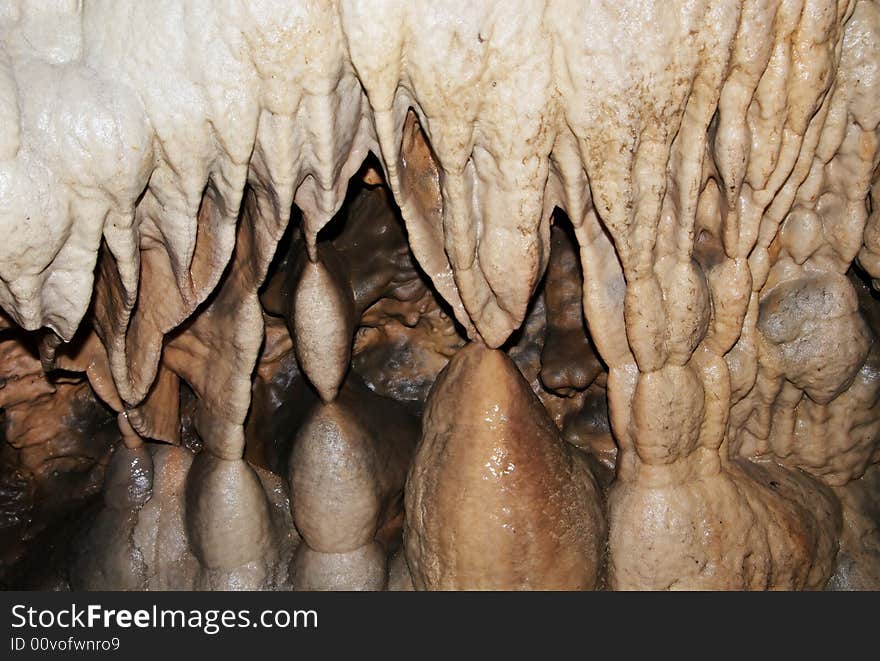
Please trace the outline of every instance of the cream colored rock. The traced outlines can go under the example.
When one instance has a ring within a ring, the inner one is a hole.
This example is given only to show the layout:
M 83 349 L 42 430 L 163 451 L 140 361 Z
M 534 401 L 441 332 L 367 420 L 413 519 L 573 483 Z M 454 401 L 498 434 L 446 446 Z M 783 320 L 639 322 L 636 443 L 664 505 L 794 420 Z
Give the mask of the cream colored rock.
M 767 343 L 761 362 L 769 372 L 783 376 L 820 404 L 827 404 L 849 387 L 865 360 L 873 340 L 865 323 L 858 311 L 858 302 L 853 288 L 845 277 L 837 274 L 826 274 L 812 277 L 785 281 L 769 291 L 761 301 L 758 323 L 758 327 Z
M 823 588 L 833 570 L 841 522 L 840 505 L 828 488 L 804 475 L 770 464 L 744 462 L 728 465 L 720 472 L 709 462 L 694 460 L 686 471 L 647 470 L 642 484 L 618 484 L 610 494 L 611 528 L 609 581 L 612 589 L 746 590 Z
M 349 180 L 373 152 L 402 214 L 415 257 L 470 339 L 498 348 L 523 325 L 550 258 L 550 218 L 557 206 L 569 216 L 580 248 L 585 324 L 608 374 L 606 390 L 618 472 L 609 503 L 611 587 L 817 587 L 830 575 L 836 526 L 835 499 L 820 482 L 843 488 L 878 460 L 876 349 L 845 274 L 856 258 L 875 283 L 880 282 L 880 103 L 880 5 L 874 0 L 691 0 L 538 0 L 445 2 L 377 0 L 144 3 L 128 0 L 57 3 L 21 0 L 4 4 L 0 21 L 0 328 L 48 329 L 40 344 L 43 365 L 86 371 L 98 394 L 119 413 L 133 449 L 146 437 L 176 442 L 174 401 L 182 380 L 195 393 L 195 427 L 208 449 L 192 468 L 186 526 L 205 570 L 202 587 L 266 586 L 281 562 L 265 491 L 243 457 L 252 376 L 265 330 L 258 292 L 296 205 L 310 265 L 294 325 L 304 370 L 329 402 L 345 376 L 356 319 L 347 317 L 351 290 L 329 278 L 316 238 L 344 201 Z M 495 566 L 449 541 L 459 528 L 410 510 L 409 558 L 417 586 L 514 585 L 549 574 L 553 585 L 592 586 L 596 561 L 549 565 L 529 496 L 522 499 L 523 515 L 536 532 L 520 564 Z M 602 537 L 592 486 L 573 496 L 567 448 L 533 469 L 558 479 L 543 492 L 578 501 L 594 528 L 575 534 L 581 555 L 594 553 L 584 539 Z M 420 454 L 416 492 L 444 504 L 447 487 L 471 473 L 435 479 L 445 468 Z M 434 444 L 447 423 L 459 430 L 458 413 L 488 396 L 482 392 L 452 408 L 435 396 L 426 423 Z M 500 378 L 477 373 L 504 402 L 528 400 L 504 359 L 492 358 Z M 571 395 L 590 380 L 576 368 L 553 366 L 550 334 L 547 379 Z M 559 444 L 540 407 L 532 399 L 519 425 Z M 551 329 L 577 330 L 579 313 L 561 314 L 557 292 L 546 292 Z M 678 539 L 643 522 L 659 508 L 686 531 Z M 717 546 L 708 550 L 682 523 L 700 524 Z M 472 565 L 448 574 L 444 568 L 460 552 Z M 746 522 L 755 520 L 773 534 L 748 536 Z M 699 512 L 711 512 L 733 527 L 720 531 Z M 762 485 L 779 470 L 779 493 Z M 119 537 L 131 521 L 103 533 Z M 362 505 L 374 517 L 375 496 Z

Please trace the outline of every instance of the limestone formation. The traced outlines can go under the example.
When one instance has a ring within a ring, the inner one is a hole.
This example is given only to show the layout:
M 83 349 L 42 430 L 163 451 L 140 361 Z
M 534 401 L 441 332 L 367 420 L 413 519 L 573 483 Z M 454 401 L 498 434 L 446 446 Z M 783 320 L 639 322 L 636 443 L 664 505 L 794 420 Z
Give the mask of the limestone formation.
M 876 0 L 326 0 L 164 0 L 0 0 L 0 586 L 52 589 L 880 589 L 878 523 L 880 420 L 880 2 Z

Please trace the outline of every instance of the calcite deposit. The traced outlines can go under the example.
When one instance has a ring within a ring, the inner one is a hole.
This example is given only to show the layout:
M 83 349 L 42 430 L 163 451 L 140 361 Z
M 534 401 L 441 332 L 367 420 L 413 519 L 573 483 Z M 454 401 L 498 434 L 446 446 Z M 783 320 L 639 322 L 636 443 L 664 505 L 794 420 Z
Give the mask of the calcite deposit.
M 0 586 L 43 589 L 505 589 L 880 589 L 880 127 L 880 3 L 876 0 L 227 0 L 0 0 Z

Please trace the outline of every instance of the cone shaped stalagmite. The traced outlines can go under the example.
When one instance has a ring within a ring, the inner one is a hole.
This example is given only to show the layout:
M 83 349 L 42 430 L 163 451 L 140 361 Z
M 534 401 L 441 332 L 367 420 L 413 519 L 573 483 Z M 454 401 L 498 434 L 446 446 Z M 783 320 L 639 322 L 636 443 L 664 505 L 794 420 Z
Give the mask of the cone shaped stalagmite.
M 406 487 L 407 530 L 405 536 L 406 555 L 416 588 L 424 589 L 590 589 L 596 587 L 605 532 L 600 493 L 583 457 L 560 440 L 558 431 L 512 361 L 503 353 L 474 343 L 459 351 L 439 377 L 431 391 L 424 417 L 422 439 Z

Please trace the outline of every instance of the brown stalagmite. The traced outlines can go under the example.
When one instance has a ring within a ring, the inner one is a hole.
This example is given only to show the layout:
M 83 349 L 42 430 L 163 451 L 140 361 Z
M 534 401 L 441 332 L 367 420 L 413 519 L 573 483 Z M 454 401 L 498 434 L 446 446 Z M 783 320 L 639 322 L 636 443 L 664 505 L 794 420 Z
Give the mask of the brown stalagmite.
M 512 361 L 504 353 L 473 343 L 458 352 L 434 384 L 424 416 L 422 440 L 408 478 L 406 493 L 407 528 L 405 534 L 406 557 L 417 589 L 592 589 L 597 585 L 606 526 L 598 487 L 582 455 L 566 444 Z

